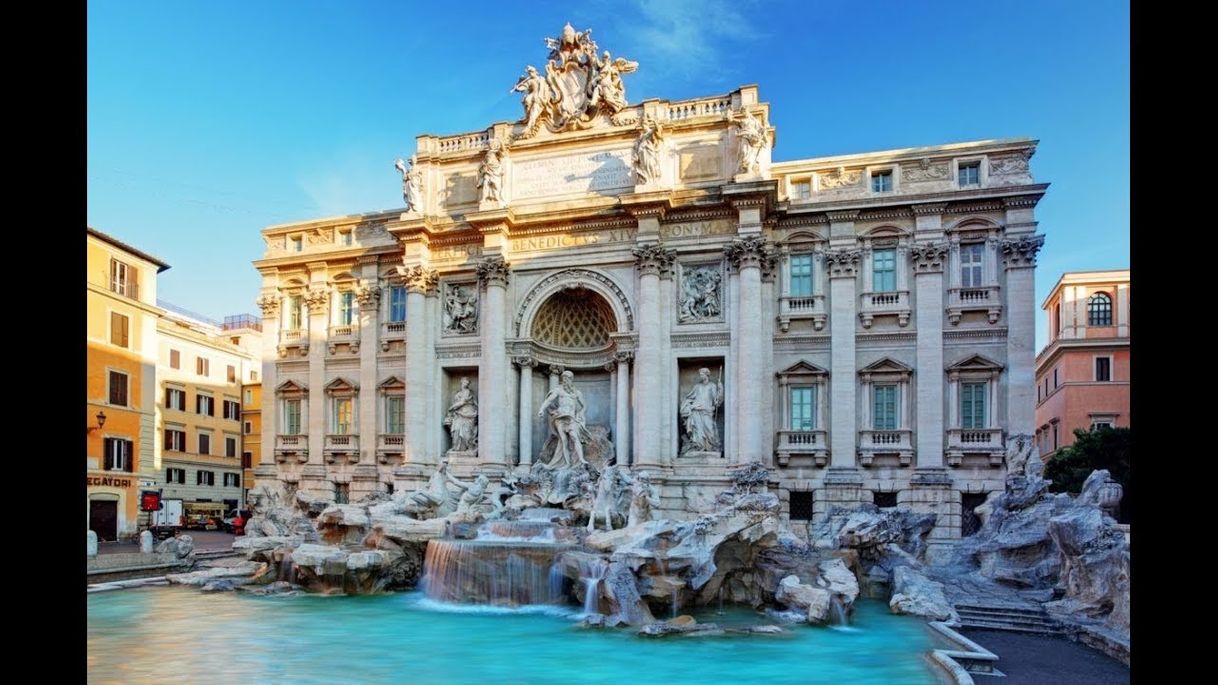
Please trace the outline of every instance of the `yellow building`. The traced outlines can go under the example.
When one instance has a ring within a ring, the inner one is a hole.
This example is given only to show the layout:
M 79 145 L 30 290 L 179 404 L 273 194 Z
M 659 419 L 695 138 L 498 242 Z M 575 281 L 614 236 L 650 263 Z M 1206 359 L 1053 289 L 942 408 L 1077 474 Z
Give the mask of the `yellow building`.
M 243 445 L 242 460 L 244 485 L 247 492 L 255 486 L 253 469 L 261 460 L 261 430 L 262 420 L 261 415 L 262 387 L 260 381 L 246 383 L 243 387 L 242 421 L 243 429 Z
M 243 384 L 256 380 L 260 364 L 244 344 L 244 340 L 256 341 L 259 323 L 255 317 L 229 317 L 242 325 L 222 324 L 162 302 L 163 315 L 159 324 L 156 424 L 159 446 L 156 461 L 140 471 L 145 479 L 156 481 L 164 499 L 182 499 L 187 516 L 220 515 L 243 504 L 248 486 L 243 469 Z
M 140 473 L 146 465 L 158 459 L 155 432 L 157 322 L 161 314 L 156 305 L 156 275 L 170 267 L 166 263 L 88 226 L 87 230 L 86 295 L 87 303 L 86 455 L 87 525 L 103 541 L 135 536 L 139 518 Z

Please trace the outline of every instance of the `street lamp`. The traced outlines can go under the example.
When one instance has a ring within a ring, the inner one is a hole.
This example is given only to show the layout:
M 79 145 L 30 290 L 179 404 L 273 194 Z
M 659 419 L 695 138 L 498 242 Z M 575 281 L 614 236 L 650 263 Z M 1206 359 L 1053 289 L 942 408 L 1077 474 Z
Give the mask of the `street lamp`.
M 97 422 L 97 430 L 101 430 L 103 428 L 107 418 L 103 411 L 99 411 L 95 418 Z M 87 427 L 87 432 L 94 430 L 96 430 L 92 427 Z

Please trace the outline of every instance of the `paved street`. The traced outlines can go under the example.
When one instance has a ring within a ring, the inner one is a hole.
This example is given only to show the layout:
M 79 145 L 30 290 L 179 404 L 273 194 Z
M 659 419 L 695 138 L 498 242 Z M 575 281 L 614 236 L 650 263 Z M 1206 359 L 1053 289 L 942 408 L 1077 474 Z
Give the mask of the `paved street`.
M 1063 685 L 1117 685 L 1130 682 L 1130 669 L 1120 662 L 1099 651 L 1061 637 L 1051 637 L 1003 631 L 964 629 L 960 633 L 1000 656 L 996 667 L 1008 677 L 1001 679 L 979 676 L 974 679 L 981 684 L 989 683 L 1005 685 L 1040 685 L 1046 683 L 1059 683 Z
M 211 551 L 231 549 L 231 545 L 236 536 L 232 534 L 220 531 L 185 531 L 184 534 L 189 535 L 193 538 L 194 546 L 197 551 Z M 99 554 L 128 553 L 139 551 L 138 539 L 130 542 L 99 542 Z

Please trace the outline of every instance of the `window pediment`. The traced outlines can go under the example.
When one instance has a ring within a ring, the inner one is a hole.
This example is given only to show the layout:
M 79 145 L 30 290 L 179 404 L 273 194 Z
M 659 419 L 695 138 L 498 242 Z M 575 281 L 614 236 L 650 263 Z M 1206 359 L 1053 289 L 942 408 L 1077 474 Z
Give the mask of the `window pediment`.
M 341 377 L 337 377 L 324 386 L 324 390 L 327 395 L 341 397 L 346 396 L 350 396 L 358 392 L 359 388 L 358 384 Z
M 782 381 L 789 383 L 810 382 L 820 382 L 828 377 L 828 371 L 822 368 L 804 360 L 800 360 L 799 362 L 781 371 L 777 372 L 776 376 Z
M 885 357 L 861 369 L 858 373 L 865 379 L 908 379 L 914 370 L 909 366 L 897 360 Z
M 1004 367 L 1000 364 L 981 355 L 976 354 L 968 357 L 948 367 L 948 371 L 981 371 L 992 372 L 1001 371 Z
M 287 380 L 275 387 L 275 394 L 286 397 L 296 397 L 308 395 L 308 389 L 306 385 L 297 382 L 293 380 Z

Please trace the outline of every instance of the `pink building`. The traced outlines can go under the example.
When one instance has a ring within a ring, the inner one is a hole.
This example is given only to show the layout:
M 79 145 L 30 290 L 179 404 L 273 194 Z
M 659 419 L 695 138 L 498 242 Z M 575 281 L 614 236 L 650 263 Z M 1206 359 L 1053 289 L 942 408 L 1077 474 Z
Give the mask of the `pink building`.
M 1074 429 L 1090 430 L 1102 425 L 1130 427 L 1130 363 L 1129 270 L 1104 271 L 1070 272 L 1064 273 L 1041 306 L 1048 317 L 1049 343 L 1036 357 L 1037 403 L 1036 407 L 1037 443 L 1043 459 L 1048 460 L 1055 451 L 1074 443 Z

